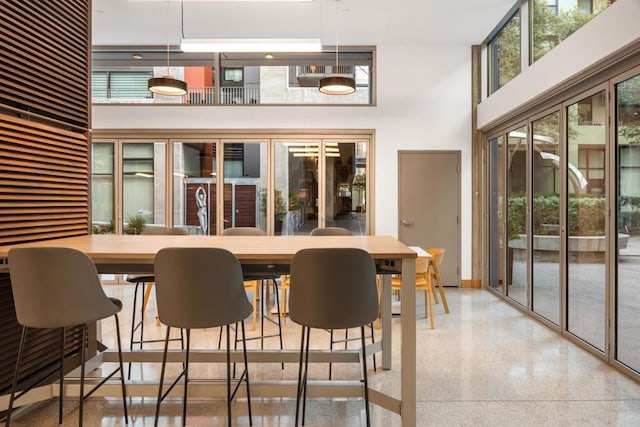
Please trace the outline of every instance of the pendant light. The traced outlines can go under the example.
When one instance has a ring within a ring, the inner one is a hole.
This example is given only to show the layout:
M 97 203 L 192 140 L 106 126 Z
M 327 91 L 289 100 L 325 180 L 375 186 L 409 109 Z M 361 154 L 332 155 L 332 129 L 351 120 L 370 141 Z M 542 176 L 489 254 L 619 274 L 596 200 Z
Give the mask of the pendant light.
M 169 55 L 170 57 L 169 48 L 169 0 L 167 0 L 166 14 L 167 22 L 167 45 L 166 49 L 167 55 L 167 71 L 165 76 L 161 77 L 155 77 L 148 80 L 148 90 L 156 94 L 172 96 L 182 96 L 186 94 L 188 87 L 186 82 L 174 78 L 170 74 Z
M 338 74 L 338 59 L 339 55 L 338 40 L 338 0 L 336 0 L 336 43 L 335 50 L 336 60 L 334 73 L 332 75 L 323 78 L 319 80 L 319 88 L 320 92 L 330 95 L 347 95 L 355 92 L 356 84 L 353 78 Z

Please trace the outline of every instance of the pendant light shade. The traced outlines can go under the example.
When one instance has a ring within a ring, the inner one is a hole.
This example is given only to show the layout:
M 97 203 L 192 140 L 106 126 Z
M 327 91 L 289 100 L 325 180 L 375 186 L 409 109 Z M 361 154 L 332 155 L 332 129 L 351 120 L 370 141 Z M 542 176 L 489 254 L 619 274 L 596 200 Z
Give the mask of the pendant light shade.
M 187 94 L 188 88 L 187 83 L 181 80 L 176 79 L 170 75 L 170 67 L 169 60 L 170 56 L 169 43 L 169 0 L 167 0 L 166 14 L 167 22 L 167 44 L 166 48 L 167 60 L 167 75 L 160 77 L 153 77 L 148 80 L 148 90 L 152 93 L 169 96 L 183 96 Z
M 163 77 L 158 77 L 152 78 L 148 80 L 148 90 L 156 94 L 172 96 L 182 96 L 186 94 L 188 88 L 186 82 L 176 79 L 171 76 L 165 76 Z
M 356 84 L 354 79 L 349 77 L 341 76 L 331 76 L 320 79 L 319 84 L 319 88 L 320 92 L 330 95 L 345 95 L 350 94 L 355 92 Z
M 331 95 L 346 95 L 354 93 L 356 89 L 356 83 L 354 79 L 350 77 L 338 74 L 333 74 L 319 80 L 319 91 L 324 94 Z M 339 68 L 339 56 L 338 29 L 339 25 L 338 14 L 338 4 L 339 0 L 335 0 L 336 3 L 335 16 L 336 25 L 335 30 L 336 31 L 335 38 L 336 43 L 335 48 L 335 67 L 334 72 L 338 72 Z

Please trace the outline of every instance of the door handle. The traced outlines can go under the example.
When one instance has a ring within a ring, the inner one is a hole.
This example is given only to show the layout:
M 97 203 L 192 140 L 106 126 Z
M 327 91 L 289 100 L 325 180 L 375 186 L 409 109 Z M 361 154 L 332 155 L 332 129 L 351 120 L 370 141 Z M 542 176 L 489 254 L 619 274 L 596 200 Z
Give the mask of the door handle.
M 413 225 L 413 222 L 412 221 L 404 220 L 403 219 L 402 224 L 403 226 L 408 227 Z

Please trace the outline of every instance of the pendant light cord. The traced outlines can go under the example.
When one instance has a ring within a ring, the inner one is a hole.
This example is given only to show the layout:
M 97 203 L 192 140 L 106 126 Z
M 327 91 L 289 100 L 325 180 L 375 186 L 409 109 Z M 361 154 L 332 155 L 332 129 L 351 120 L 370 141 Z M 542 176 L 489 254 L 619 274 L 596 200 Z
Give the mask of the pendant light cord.
M 339 50 L 338 43 L 339 29 L 338 6 L 339 0 L 335 0 L 335 15 L 336 21 L 335 26 L 335 30 L 336 56 L 336 69 L 335 69 L 333 74 L 338 74 L 338 62 Z
M 166 7 L 166 21 L 167 35 L 166 39 L 167 43 L 166 49 L 167 57 L 167 70 L 166 75 L 168 76 L 170 75 L 169 54 L 170 56 L 169 47 L 169 42 L 170 44 L 169 36 L 169 26 L 170 22 L 169 17 L 169 5 L 170 0 L 167 0 Z

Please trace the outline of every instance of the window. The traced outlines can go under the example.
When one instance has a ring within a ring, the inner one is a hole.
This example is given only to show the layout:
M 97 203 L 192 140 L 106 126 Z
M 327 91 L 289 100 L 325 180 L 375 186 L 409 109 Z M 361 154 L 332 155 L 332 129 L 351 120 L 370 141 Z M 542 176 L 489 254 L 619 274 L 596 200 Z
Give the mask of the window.
M 153 77 L 152 71 L 92 71 L 92 97 L 94 100 L 109 99 L 146 99 L 151 97 L 151 93 L 148 91 L 147 84 L 149 79 Z
M 492 94 L 520 73 L 521 69 L 521 49 L 520 45 L 521 41 L 520 14 L 518 9 L 514 14 L 498 32 L 490 42 L 490 89 Z

